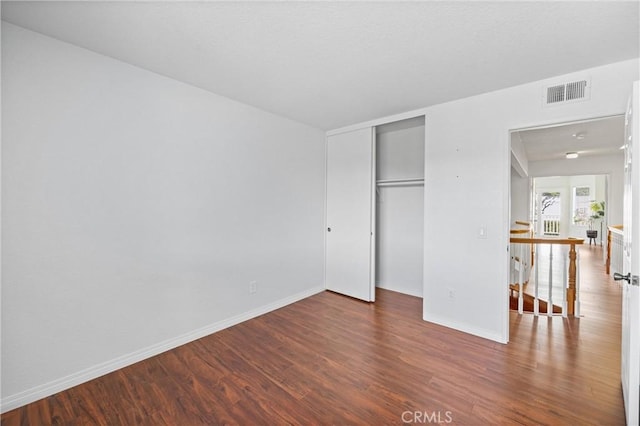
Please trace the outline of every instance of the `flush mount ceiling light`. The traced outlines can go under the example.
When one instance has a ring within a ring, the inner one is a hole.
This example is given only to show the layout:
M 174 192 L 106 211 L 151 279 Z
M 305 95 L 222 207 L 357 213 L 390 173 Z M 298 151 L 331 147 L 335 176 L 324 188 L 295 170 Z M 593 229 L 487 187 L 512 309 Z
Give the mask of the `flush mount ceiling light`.
M 566 156 L 567 159 L 574 159 L 579 157 L 577 156 L 579 156 L 577 152 L 567 152 L 565 156 Z
M 572 133 L 572 138 L 573 137 L 578 140 L 582 140 L 585 139 L 586 135 L 586 132 L 578 132 L 573 134 Z

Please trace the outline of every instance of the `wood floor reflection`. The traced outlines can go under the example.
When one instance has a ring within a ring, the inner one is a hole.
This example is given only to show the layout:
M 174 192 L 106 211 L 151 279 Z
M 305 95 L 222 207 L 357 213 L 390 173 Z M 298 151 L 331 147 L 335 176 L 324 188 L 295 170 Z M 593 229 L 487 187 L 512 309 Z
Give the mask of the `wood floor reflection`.
M 489 424 L 624 425 L 624 414 L 620 383 L 620 286 L 603 273 L 600 247 L 582 247 L 582 319 L 510 314 L 510 344 L 504 345 L 421 321 L 422 299 L 379 289 L 376 304 L 367 304 L 328 291 L 2 415 L 2 425 L 85 424 L 111 425 L 152 424 L 190 425 L 207 424 L 302 424 L 397 424 L 430 418 L 465 425 Z

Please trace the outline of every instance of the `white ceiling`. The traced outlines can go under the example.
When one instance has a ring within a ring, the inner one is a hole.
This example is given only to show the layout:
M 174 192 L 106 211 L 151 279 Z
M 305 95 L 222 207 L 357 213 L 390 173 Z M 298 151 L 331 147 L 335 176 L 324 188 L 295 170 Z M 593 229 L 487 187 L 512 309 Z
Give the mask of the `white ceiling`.
M 216 93 L 326 130 L 600 65 L 639 57 L 639 2 L 458 2 L 167 2 L 112 2 L 77 1 L 16 2 L 2 1 L 2 16 L 4 20 Z
M 512 138 L 519 138 L 523 143 L 529 161 L 538 161 L 564 159 L 567 152 L 577 152 L 580 157 L 589 157 L 605 155 L 623 155 L 623 151 L 619 148 L 624 144 L 624 115 L 555 126 L 512 132 Z

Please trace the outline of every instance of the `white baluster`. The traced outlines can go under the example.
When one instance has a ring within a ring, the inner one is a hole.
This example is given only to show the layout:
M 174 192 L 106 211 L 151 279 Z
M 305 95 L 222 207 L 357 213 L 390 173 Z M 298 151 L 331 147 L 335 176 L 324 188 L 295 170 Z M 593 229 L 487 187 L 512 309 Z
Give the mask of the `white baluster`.
M 549 272 L 548 293 L 547 312 L 547 316 L 553 316 L 553 298 L 552 294 L 553 286 L 553 245 L 549 243 Z
M 574 315 L 578 318 L 580 315 L 580 282 L 581 278 L 580 269 L 580 252 L 577 246 L 576 249 L 576 293 L 575 308 Z
M 519 244 L 519 263 L 520 261 L 519 267 L 518 288 L 519 292 L 518 297 L 518 310 L 519 314 L 523 314 L 523 295 L 524 287 L 523 289 L 524 279 L 524 273 L 523 260 L 524 248 L 525 244 Z
M 539 301 L 538 297 L 539 279 L 539 264 L 540 266 L 539 260 L 540 244 L 536 244 L 535 261 L 535 274 L 534 297 L 534 315 L 537 316 L 539 315 Z
M 623 258 L 623 238 L 620 233 L 613 233 L 612 256 L 612 264 L 613 266 L 611 272 L 616 273 L 614 272 L 622 273 L 623 269 L 623 264 L 622 266 Z
M 568 266 L 569 246 L 563 246 L 563 266 L 562 264 L 563 271 L 563 275 L 562 306 L 562 316 L 566 318 L 568 315 L 568 311 L 566 295 L 566 291 L 568 287 Z

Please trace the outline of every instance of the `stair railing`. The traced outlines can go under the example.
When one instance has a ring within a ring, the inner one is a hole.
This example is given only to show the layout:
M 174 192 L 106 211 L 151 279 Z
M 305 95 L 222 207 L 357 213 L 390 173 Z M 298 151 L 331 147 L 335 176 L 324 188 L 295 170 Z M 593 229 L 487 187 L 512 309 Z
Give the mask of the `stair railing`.
M 560 234 L 560 215 L 542 215 L 543 226 L 542 233 L 546 235 L 556 236 Z
M 524 313 L 524 297 L 533 297 L 533 307 L 531 311 L 536 315 L 540 314 L 543 309 L 549 317 L 554 314 L 554 303 L 553 284 L 556 279 L 554 272 L 557 268 L 561 268 L 562 294 L 560 309 L 561 316 L 580 316 L 580 309 L 579 254 L 575 247 L 583 244 L 585 240 L 572 238 L 526 237 L 520 236 L 520 230 L 512 230 L 511 247 L 512 271 L 518 274 L 512 274 L 510 289 L 518 292 L 518 313 Z M 541 299 L 540 289 L 541 279 L 541 253 L 548 254 L 547 284 L 548 288 L 546 300 Z M 528 269 L 528 274 L 521 260 L 525 258 L 524 250 L 528 250 L 533 247 L 534 258 L 533 267 Z M 529 280 L 533 273 L 533 294 L 525 293 L 526 287 L 530 287 Z M 554 257 L 554 248 L 560 247 L 560 262 Z M 547 308 L 542 308 L 543 303 Z
M 523 297 L 524 287 L 528 284 L 531 268 L 534 263 L 534 254 L 533 245 L 519 244 L 512 244 L 510 249 L 511 261 L 511 276 L 510 283 L 512 283 L 510 287 L 512 291 L 517 291 L 518 297 L 518 311 L 523 313 Z M 534 234 L 532 225 L 526 221 L 515 221 L 516 229 L 511 230 L 511 237 L 516 237 L 531 238 Z
M 615 225 L 611 226 L 608 226 L 607 243 L 606 272 L 608 275 L 616 272 L 622 273 L 623 263 L 623 225 Z

